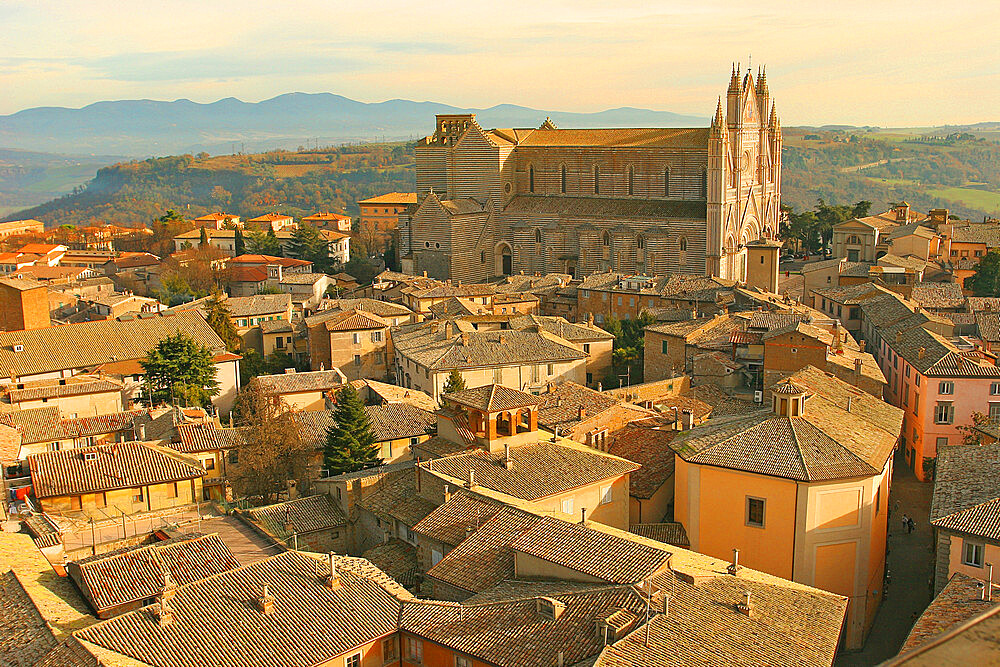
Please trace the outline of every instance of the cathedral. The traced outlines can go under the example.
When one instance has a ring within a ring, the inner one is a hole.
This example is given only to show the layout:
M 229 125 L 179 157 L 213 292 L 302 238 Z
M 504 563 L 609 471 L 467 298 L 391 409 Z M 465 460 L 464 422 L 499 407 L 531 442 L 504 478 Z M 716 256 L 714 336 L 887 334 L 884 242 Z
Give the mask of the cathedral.
M 535 129 L 483 129 L 472 114 L 437 115 L 435 133 L 418 141 L 416 148 L 417 202 L 400 218 L 399 249 L 403 272 L 466 282 L 483 282 L 516 273 L 559 272 L 582 276 L 605 271 L 644 274 L 703 274 L 744 281 L 747 275 L 747 243 L 777 237 L 780 216 L 781 128 L 762 70 L 757 78 L 734 67 L 724 103 L 721 97 L 709 128 L 559 129 L 548 119 Z

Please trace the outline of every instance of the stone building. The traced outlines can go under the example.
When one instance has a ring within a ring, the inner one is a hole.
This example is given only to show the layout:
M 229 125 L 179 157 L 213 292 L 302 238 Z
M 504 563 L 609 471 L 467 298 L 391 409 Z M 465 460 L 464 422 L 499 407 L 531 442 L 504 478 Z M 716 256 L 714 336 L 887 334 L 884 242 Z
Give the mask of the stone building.
M 417 202 L 400 217 L 400 254 L 404 271 L 444 279 L 477 282 L 515 273 L 554 272 L 582 275 L 603 271 L 658 274 L 696 273 L 743 281 L 748 271 L 746 244 L 776 235 L 779 225 L 781 130 L 763 72 L 756 81 L 748 71 L 742 78 L 734 67 L 725 103 L 720 100 L 710 128 L 557 129 L 549 119 L 535 129 L 483 129 L 472 114 L 437 115 L 435 133 L 419 141 L 416 148 Z

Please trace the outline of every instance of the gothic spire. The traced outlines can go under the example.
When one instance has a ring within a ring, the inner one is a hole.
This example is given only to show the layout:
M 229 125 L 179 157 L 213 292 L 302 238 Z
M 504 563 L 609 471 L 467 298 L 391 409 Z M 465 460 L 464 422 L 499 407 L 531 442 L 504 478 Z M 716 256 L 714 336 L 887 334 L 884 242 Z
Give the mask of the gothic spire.
M 772 102 L 771 110 L 770 114 L 769 125 L 772 130 L 776 130 L 780 128 L 780 121 L 777 115 L 776 110 L 776 104 Z
M 740 70 L 740 64 L 734 63 L 729 88 L 729 93 L 739 92 L 741 89 L 739 74 Z
M 712 123 L 712 126 L 716 128 L 720 128 L 724 127 L 724 120 L 723 111 L 721 103 L 721 95 L 718 99 L 717 109 Z
M 759 68 L 757 87 L 757 91 L 759 95 L 762 93 L 767 95 L 768 89 L 766 81 L 766 66 Z

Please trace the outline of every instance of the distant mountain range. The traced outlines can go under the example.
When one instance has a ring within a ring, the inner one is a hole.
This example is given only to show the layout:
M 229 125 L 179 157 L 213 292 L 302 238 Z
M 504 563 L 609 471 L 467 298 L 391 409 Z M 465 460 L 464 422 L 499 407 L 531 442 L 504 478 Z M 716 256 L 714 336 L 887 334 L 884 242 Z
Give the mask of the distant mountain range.
M 0 117 L 0 148 L 75 154 L 99 153 L 141 157 L 206 151 L 215 154 L 243 150 L 250 152 L 279 148 L 293 148 L 318 140 L 319 146 L 358 141 L 404 140 L 429 134 L 434 128 L 433 115 L 444 113 L 474 113 L 484 127 L 536 127 L 548 116 L 560 127 L 696 127 L 708 125 L 710 118 L 626 107 L 594 113 L 577 113 L 541 110 L 506 104 L 483 109 L 463 109 L 440 103 L 397 100 L 366 104 L 339 95 L 291 93 L 254 103 L 228 98 L 204 105 L 184 99 L 174 101 L 132 100 L 98 102 L 79 109 L 44 107 L 28 109 Z

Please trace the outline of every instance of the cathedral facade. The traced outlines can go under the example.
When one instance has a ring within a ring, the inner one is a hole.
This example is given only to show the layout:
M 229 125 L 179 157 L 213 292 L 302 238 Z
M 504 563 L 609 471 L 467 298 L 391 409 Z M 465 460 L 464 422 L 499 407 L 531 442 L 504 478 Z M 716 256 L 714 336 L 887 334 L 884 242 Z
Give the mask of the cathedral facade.
M 745 281 L 747 272 L 747 243 L 777 236 L 780 212 L 781 128 L 763 72 L 757 78 L 734 67 L 725 101 L 720 100 L 709 128 L 559 129 L 548 119 L 536 129 L 483 129 L 472 115 L 437 115 L 435 133 L 419 141 L 416 148 L 417 201 L 400 219 L 399 251 L 404 272 L 467 282 L 481 282 L 516 273 L 559 272 L 582 276 L 604 271 L 646 274 L 704 274 Z

